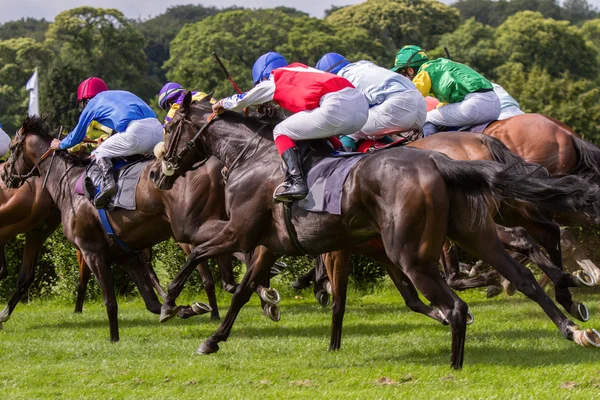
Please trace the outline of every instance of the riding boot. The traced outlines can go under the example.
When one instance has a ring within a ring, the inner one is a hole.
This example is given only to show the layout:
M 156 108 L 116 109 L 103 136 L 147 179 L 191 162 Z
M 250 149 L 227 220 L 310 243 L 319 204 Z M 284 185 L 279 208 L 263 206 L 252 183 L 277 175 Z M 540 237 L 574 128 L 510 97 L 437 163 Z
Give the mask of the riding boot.
M 281 156 L 283 160 L 286 173 L 285 182 L 277 188 L 274 194 L 275 201 L 288 202 L 303 199 L 308 195 L 308 189 L 302 169 L 300 155 L 297 147 L 287 149 Z
M 94 204 L 97 209 L 102 209 L 107 207 L 111 198 L 117 193 L 117 189 L 112 161 L 110 158 L 98 158 L 96 162 L 102 176 L 102 183 L 100 192 L 94 197 Z

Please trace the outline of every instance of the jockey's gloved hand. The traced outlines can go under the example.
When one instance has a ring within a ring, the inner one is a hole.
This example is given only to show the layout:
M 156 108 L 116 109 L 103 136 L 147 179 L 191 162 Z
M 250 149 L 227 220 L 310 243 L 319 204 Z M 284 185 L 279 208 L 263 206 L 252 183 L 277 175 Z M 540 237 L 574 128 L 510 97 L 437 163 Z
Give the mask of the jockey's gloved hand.
M 211 106 L 214 113 L 220 114 L 224 112 L 225 111 L 222 100 L 220 100 Z
M 356 149 L 356 141 L 350 137 L 348 136 L 341 136 L 340 139 L 345 149 L 351 151 L 355 151 Z

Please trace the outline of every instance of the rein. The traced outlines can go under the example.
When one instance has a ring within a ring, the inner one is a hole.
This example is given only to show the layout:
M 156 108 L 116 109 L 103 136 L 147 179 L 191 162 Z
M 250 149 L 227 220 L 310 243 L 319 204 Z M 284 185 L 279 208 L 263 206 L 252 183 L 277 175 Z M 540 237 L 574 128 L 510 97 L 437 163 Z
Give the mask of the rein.
M 185 146 L 180 152 L 173 156 L 172 154 L 178 146 L 183 128 L 183 123 L 185 122 L 185 118 L 181 120 L 174 135 L 173 144 L 165 156 L 164 161 L 169 169 L 176 171 L 179 167 L 179 163 L 181 160 L 189 150 L 193 150 L 202 157 L 201 163 L 204 163 L 210 158 L 204 154 L 197 148 L 196 141 L 211 123 L 218 114 L 217 112 L 213 112 L 207 119 L 207 121 L 202 125 L 193 138 L 188 141 Z

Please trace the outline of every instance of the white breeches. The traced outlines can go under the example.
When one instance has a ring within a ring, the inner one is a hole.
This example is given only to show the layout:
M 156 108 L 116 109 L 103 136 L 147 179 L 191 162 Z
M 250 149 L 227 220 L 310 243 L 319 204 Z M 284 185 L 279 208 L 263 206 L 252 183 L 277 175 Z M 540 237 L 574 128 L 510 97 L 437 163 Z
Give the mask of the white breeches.
M 319 108 L 296 113 L 274 127 L 274 139 L 283 134 L 293 140 L 304 140 L 326 138 L 354 133 L 361 129 L 368 120 L 368 102 L 361 92 L 353 88 L 346 88 L 337 92 L 329 93 L 322 97 Z
M 363 126 L 361 130 L 349 136 L 356 141 L 367 138 L 376 139 L 389 133 L 394 132 L 403 132 L 413 130 L 419 130 L 425 123 L 427 115 L 427 108 L 425 99 L 418 90 L 411 90 L 409 91 L 401 92 L 388 96 L 384 102 L 369 109 L 369 115 L 367 123 Z
M 500 120 L 504 120 L 512 117 L 518 115 L 524 114 L 524 112 L 519 108 L 513 105 L 502 108 L 500 115 L 497 119 Z
M 11 140 L 9 136 L 5 133 L 5 131 L 0 128 L 0 158 L 7 154 L 9 150 L 9 145 Z
M 155 118 L 147 118 L 130 122 L 125 131 L 121 133 L 114 134 L 105 141 L 99 145 L 97 149 L 92 154 L 97 158 L 110 158 L 121 157 L 152 152 L 156 144 L 164 140 L 162 124 Z
M 495 120 L 497 120 L 500 114 L 501 106 L 499 98 L 492 90 L 488 92 L 476 92 L 466 95 L 462 102 L 448 104 L 427 113 L 427 122 L 438 126 L 455 127 L 472 126 Z

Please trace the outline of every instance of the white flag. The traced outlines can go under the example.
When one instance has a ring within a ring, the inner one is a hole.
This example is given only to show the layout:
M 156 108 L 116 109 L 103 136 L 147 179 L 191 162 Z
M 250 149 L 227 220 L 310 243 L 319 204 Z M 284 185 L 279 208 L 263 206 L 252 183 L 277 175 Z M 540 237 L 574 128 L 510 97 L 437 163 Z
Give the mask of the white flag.
M 38 86 L 38 72 L 37 67 L 34 73 L 29 80 L 26 85 L 26 89 L 30 92 L 29 107 L 29 111 L 28 113 L 30 116 L 35 115 L 39 115 L 39 109 Z

